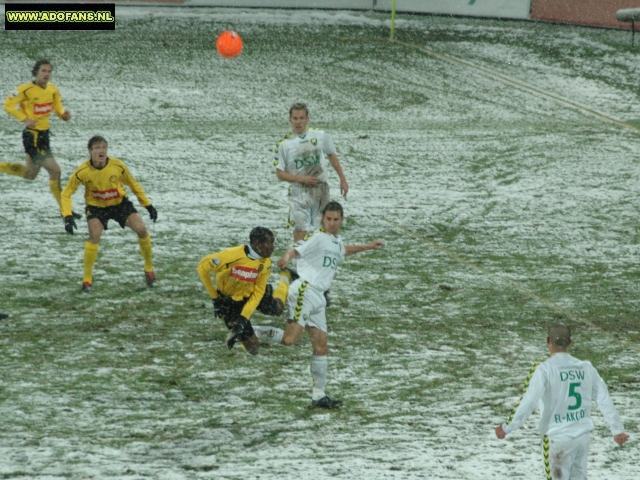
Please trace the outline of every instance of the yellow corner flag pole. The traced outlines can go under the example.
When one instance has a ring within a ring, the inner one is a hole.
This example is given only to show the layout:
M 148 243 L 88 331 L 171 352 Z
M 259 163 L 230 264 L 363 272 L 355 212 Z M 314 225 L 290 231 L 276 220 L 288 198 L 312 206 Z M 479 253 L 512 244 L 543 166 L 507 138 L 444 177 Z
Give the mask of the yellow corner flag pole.
M 390 40 L 394 40 L 395 26 L 395 20 L 396 4 L 396 0 L 392 0 L 392 6 L 391 21 Z

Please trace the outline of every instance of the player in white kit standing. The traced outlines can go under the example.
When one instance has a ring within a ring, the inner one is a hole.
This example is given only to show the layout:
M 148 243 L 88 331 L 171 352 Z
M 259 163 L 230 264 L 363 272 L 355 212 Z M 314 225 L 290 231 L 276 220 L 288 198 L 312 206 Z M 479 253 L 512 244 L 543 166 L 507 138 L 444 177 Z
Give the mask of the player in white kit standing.
M 324 208 L 330 200 L 328 181 L 328 165 L 331 164 L 340 178 L 340 194 L 346 198 L 349 187 L 336 153 L 336 148 L 329 135 L 323 131 L 307 128 L 309 120 L 308 107 L 303 103 L 296 103 L 289 110 L 290 115 L 289 119 L 293 131 L 286 135 L 276 146 L 274 154 L 274 163 L 278 180 L 290 182 L 289 195 L 290 210 L 288 224 L 294 228 L 294 243 L 303 238 L 309 232 L 318 229 L 321 225 L 321 219 Z
M 570 328 L 560 323 L 550 327 L 547 342 L 552 357 L 533 366 L 525 383 L 525 390 L 522 398 L 505 423 L 495 428 L 496 436 L 500 439 L 521 427 L 533 411 L 539 406 L 541 419 L 537 429 L 543 436 L 543 450 L 546 479 L 587 480 L 587 459 L 590 442 L 590 433 L 594 426 L 591 416 L 592 405 L 595 400 L 609 427 L 615 442 L 622 446 L 630 437 L 625 433 L 617 411 L 611 400 L 605 383 L 590 362 L 580 360 L 567 353 L 567 348 L 572 342 Z
M 333 409 L 341 405 L 342 401 L 330 398 L 325 394 L 328 346 L 327 341 L 326 301 L 323 293 L 328 290 L 337 271 L 338 266 L 345 256 L 368 250 L 374 250 L 384 245 L 382 241 L 375 240 L 366 245 L 344 245 L 339 233 L 344 217 L 343 209 L 339 202 L 329 202 L 322 213 L 323 228 L 309 234 L 291 248 L 278 260 L 277 265 L 284 270 L 292 259 L 297 258 L 298 271 L 299 277 L 290 286 L 288 297 L 288 318 L 285 330 L 269 326 L 255 326 L 254 330 L 259 340 L 290 346 L 295 344 L 303 330 L 307 331 L 312 343 L 311 370 L 313 378 L 312 404 L 317 407 Z

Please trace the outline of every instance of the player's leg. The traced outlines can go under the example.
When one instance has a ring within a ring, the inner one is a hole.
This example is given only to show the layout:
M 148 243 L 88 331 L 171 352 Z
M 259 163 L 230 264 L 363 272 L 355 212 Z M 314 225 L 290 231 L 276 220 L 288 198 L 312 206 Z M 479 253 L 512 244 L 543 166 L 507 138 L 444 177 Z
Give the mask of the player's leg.
M 94 217 L 90 212 L 87 223 L 89 232 L 89 238 L 87 242 L 85 242 L 84 255 L 84 264 L 83 289 L 86 293 L 92 291 L 92 274 L 93 268 L 97 259 L 101 235 L 105 228 L 105 226 L 94 210 Z
M 125 200 L 120 204 L 122 216 L 127 215 L 125 225 L 133 230 L 137 235 L 141 253 L 144 263 L 145 279 L 147 286 L 152 287 L 156 284 L 155 274 L 153 270 L 152 251 L 152 245 L 150 235 L 147 231 L 141 216 L 137 212 L 129 200 Z M 126 201 L 128 205 L 123 205 Z
M 18 162 L 11 162 L 13 163 L 5 162 L 0 162 L 0 173 L 4 173 L 24 178 L 26 173 L 27 169 L 26 165 Z
M 285 332 L 283 329 L 276 327 L 268 325 L 257 325 L 253 327 L 255 334 L 258 340 L 277 345 L 283 344 L 282 340 Z M 302 330 L 300 327 L 300 334 Z
M 555 437 L 543 436 L 543 451 L 546 479 L 570 479 L 569 475 L 571 471 L 572 457 L 571 453 L 572 445 L 572 439 L 569 437 L 565 437 L 553 436 Z
M 260 325 L 254 327 L 254 331 L 259 340 L 273 344 L 289 346 L 295 345 L 301 334 L 304 328 L 301 324 L 292 320 L 287 320 L 287 324 L 284 330 L 276 327 Z
M 309 230 L 314 231 L 322 226 L 322 215 L 325 207 L 330 201 L 330 194 L 328 184 L 323 183 L 310 190 L 308 205 L 309 223 Z
M 34 180 L 37 177 L 42 166 L 39 162 L 36 161 L 27 153 L 25 158 L 26 164 L 26 169 L 23 178 L 30 180 Z
M 587 463 L 591 437 L 590 433 L 588 432 L 572 440 L 571 444 L 572 450 L 571 452 L 572 458 L 570 474 L 568 478 L 571 480 L 587 480 Z
M 328 397 L 325 392 L 328 366 L 327 353 L 328 355 L 327 330 L 325 311 L 323 307 L 309 319 L 306 330 L 311 340 L 312 346 L 311 364 L 310 369 L 314 383 L 312 393 L 312 405 L 317 407 L 331 409 L 339 407 L 343 401 Z
M 290 282 L 298 278 L 296 273 L 289 269 L 284 269 L 280 271 L 280 278 L 278 284 L 274 290 L 272 286 L 268 284 L 262 299 L 257 308 L 257 310 L 266 315 L 275 316 L 281 316 L 284 312 L 284 307 L 286 302 L 290 284 Z
M 328 365 L 327 358 L 328 349 L 326 333 L 315 327 L 306 326 L 306 330 L 311 340 L 312 346 L 311 364 L 310 369 L 314 383 L 312 393 L 312 401 L 314 405 L 326 397 L 325 391 Z
M 37 133 L 35 141 L 36 145 L 35 152 L 31 150 L 31 156 L 37 163 L 45 168 L 49 175 L 49 184 L 50 190 L 60 209 L 61 207 L 61 169 L 54 157 L 50 147 L 49 134 L 49 130 Z M 76 219 L 82 218 L 82 215 L 72 212 L 73 217 Z
M 250 321 L 245 318 L 241 315 L 243 308 L 247 301 L 234 301 L 230 299 L 228 310 L 223 319 L 227 327 L 230 331 L 225 340 L 228 349 L 232 349 L 238 341 L 241 345 L 243 350 L 252 355 L 256 355 L 259 350 L 259 341 L 255 333 Z
M 296 343 L 304 328 L 305 324 L 305 318 L 308 318 L 314 307 L 313 302 L 312 295 L 307 287 L 307 283 L 298 278 L 293 282 L 289 288 L 287 299 L 289 316 L 285 330 L 277 327 L 259 325 L 254 327 L 254 331 L 259 339 L 273 344 L 281 344 L 287 346 L 291 346 Z
M 26 155 L 26 169 L 24 173 L 23 178 L 30 180 L 35 179 L 40 171 L 42 158 L 39 153 L 37 146 L 38 137 L 40 132 L 35 130 L 25 129 L 22 134 L 23 147 Z
M 259 348 L 259 341 L 252 326 L 250 321 L 239 315 L 229 323 L 225 322 L 228 326 L 233 323 L 236 323 L 230 327 L 231 331 L 226 338 L 227 348 L 232 349 L 236 342 L 240 342 L 242 349 L 246 352 L 252 355 L 257 355 Z
M 320 293 L 302 279 L 298 278 L 291 286 L 288 297 L 289 321 L 283 336 L 282 343 L 289 346 L 295 344 L 304 327 L 306 327 L 314 318 L 315 313 L 321 309 L 324 302 L 321 302 Z
M 299 323 L 292 320 L 288 320 L 285 329 L 282 334 L 281 343 L 286 346 L 292 346 L 296 344 L 300 336 L 303 331 L 303 326 Z
M 307 232 L 311 231 L 311 214 L 312 200 L 307 191 L 299 188 L 291 189 L 289 201 L 290 203 L 290 213 L 289 211 L 290 223 L 294 229 L 293 235 L 294 243 L 302 239 L 306 236 Z
M 60 181 L 61 177 L 61 171 L 60 167 L 54 157 L 45 157 L 41 164 L 49 174 L 49 185 L 51 192 L 55 199 L 60 209 L 61 207 L 61 192 L 62 190 Z

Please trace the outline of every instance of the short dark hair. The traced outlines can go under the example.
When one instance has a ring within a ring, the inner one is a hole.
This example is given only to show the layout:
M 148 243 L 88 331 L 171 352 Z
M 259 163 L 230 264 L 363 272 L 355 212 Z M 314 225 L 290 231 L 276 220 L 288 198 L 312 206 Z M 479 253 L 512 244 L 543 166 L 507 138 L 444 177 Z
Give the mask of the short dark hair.
M 568 346 L 571 341 L 571 332 L 570 328 L 566 325 L 558 323 L 551 326 L 548 332 L 548 336 L 552 345 L 560 348 L 564 348 Z
M 322 212 L 323 217 L 325 213 L 329 211 L 338 212 L 340 213 L 342 217 L 344 217 L 344 213 L 342 205 L 338 202 L 336 201 L 330 201 L 325 207 Z
M 306 104 L 307 103 L 300 102 L 296 102 L 290 107 L 289 112 L 291 118 L 291 116 L 293 111 L 296 110 L 303 110 L 306 112 L 306 116 L 310 115 L 309 114 L 309 110 Z
M 250 244 L 253 245 L 257 243 L 261 243 L 268 240 L 274 240 L 275 236 L 271 230 L 265 227 L 255 227 L 250 233 Z
M 91 149 L 96 143 L 103 142 L 108 145 L 108 143 L 104 137 L 97 135 L 96 135 L 92 137 L 91 138 L 88 143 L 88 148 Z
M 52 65 L 49 60 L 45 59 L 41 59 L 37 61 L 36 62 L 32 70 L 32 75 L 36 77 L 39 72 L 40 68 L 43 65 L 50 65 L 53 69 Z

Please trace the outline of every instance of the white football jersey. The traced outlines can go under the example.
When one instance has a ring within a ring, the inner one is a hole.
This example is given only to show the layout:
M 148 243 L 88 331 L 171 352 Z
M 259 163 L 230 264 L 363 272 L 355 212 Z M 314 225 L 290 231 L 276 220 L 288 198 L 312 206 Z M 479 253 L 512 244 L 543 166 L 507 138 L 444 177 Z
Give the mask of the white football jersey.
M 333 279 L 337 271 L 339 263 L 345 258 L 346 250 L 343 242 L 340 236 L 327 233 L 322 229 L 320 229 L 308 235 L 303 239 L 295 244 L 294 248 L 300 256 L 297 261 L 297 271 L 301 278 L 306 281 L 313 287 L 324 292 L 330 288 Z
M 564 352 L 555 354 L 544 362 L 532 368 L 532 373 L 525 383 L 525 393 L 503 428 L 507 434 L 521 427 L 531 413 L 539 406 L 541 418 L 537 430 L 544 435 L 562 435 L 576 437 L 594 429 L 591 414 L 593 401 L 597 402 L 598 407 L 614 436 L 624 431 L 619 415 L 610 398 L 606 385 L 590 362 L 580 360 Z
M 336 149 L 334 144 L 330 137 L 324 131 L 310 129 L 306 134 L 302 135 L 291 134 L 284 138 L 276 147 L 274 157 L 274 165 L 279 169 L 298 176 L 313 176 L 324 182 L 328 182 L 328 164 L 327 155 L 336 154 Z

